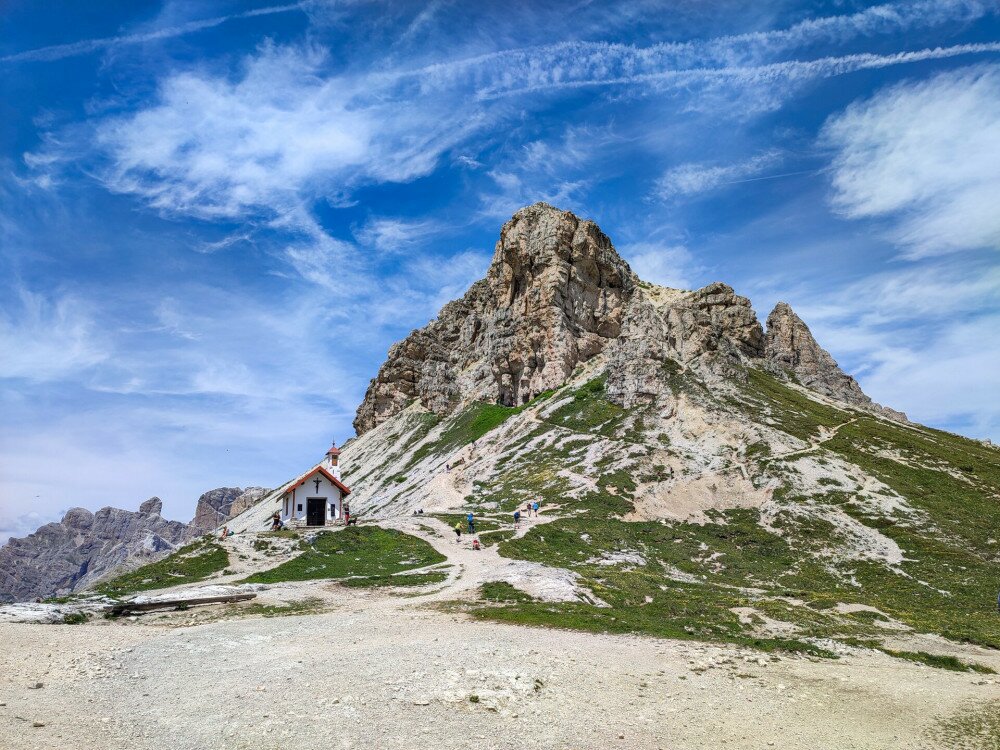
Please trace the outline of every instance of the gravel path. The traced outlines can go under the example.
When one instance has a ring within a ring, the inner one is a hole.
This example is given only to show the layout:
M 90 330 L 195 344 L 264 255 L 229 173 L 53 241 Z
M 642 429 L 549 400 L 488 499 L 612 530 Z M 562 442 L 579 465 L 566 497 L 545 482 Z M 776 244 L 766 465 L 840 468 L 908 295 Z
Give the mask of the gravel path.
M 737 647 L 531 628 L 471 621 L 440 606 L 443 600 L 464 596 L 506 562 L 492 551 L 473 552 L 443 536 L 450 531 L 421 519 L 427 530 L 412 526 L 449 557 L 453 571 L 447 583 L 418 592 L 349 590 L 323 581 L 274 587 L 267 594 L 292 599 L 319 595 L 328 612 L 294 617 L 227 619 L 190 627 L 192 613 L 178 613 L 173 622 L 148 618 L 77 626 L 0 624 L 0 747 L 17 750 L 94 748 L 152 750 L 364 748 L 577 748 L 715 748 L 870 749 L 936 747 L 926 736 L 937 720 L 974 705 L 1000 700 L 1000 678 L 931 669 L 878 654 L 851 655 L 836 661 L 791 657 L 776 659 Z M 977 651 L 974 658 L 1000 669 L 1000 656 Z

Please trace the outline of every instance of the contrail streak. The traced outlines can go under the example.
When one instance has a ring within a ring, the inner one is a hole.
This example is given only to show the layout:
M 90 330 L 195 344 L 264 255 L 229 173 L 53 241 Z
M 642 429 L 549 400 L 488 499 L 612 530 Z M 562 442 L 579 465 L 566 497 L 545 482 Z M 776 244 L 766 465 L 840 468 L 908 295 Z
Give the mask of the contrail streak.
M 148 32 L 107 37 L 39 48 L 0 57 L 0 63 L 9 62 L 22 62 L 51 61 L 86 54 L 113 46 L 135 44 L 181 36 L 218 26 L 231 20 L 276 14 L 299 10 L 306 6 L 307 2 L 296 3 L 260 8 L 231 15 L 193 21 L 171 27 Z

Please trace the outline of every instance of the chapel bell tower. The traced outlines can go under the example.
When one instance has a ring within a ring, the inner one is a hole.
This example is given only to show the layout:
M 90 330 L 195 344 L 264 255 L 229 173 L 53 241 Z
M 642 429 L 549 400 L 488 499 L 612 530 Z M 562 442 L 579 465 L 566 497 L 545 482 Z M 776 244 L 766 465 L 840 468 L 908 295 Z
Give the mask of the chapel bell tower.
M 340 451 L 334 440 L 331 446 L 326 453 L 325 467 L 339 480 L 341 477 L 339 465 L 339 459 Z

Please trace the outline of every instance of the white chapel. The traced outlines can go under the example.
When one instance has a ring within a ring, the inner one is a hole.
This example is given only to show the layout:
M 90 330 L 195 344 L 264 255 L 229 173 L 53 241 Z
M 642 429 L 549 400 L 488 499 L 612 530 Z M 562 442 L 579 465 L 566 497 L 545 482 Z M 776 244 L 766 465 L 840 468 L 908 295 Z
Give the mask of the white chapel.
M 304 474 L 285 486 L 280 500 L 282 522 L 291 527 L 312 526 L 329 526 L 344 521 L 349 509 L 345 499 L 352 492 L 341 480 L 339 461 L 340 451 L 334 443 L 327 452 L 324 460 Z

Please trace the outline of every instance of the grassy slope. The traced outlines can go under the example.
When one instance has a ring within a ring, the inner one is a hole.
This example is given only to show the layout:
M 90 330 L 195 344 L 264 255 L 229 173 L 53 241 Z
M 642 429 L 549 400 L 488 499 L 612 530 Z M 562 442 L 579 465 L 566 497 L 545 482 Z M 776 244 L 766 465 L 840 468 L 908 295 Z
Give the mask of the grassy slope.
M 825 447 L 886 484 L 929 518 L 929 524 L 907 524 L 864 513 L 848 503 L 842 506 L 857 519 L 896 541 L 906 554 L 902 576 L 872 562 L 855 565 L 860 588 L 850 600 L 872 604 L 920 630 L 940 633 L 952 638 L 1000 648 L 1000 618 L 996 613 L 997 588 L 1000 583 L 1000 548 L 994 540 L 1000 539 L 1000 464 L 996 451 L 972 440 L 925 428 L 910 428 L 864 415 L 842 429 Z M 792 415 L 798 429 L 843 418 L 833 409 L 819 405 L 773 379 L 757 374 L 754 379 L 770 400 L 773 414 Z M 830 493 L 831 501 L 844 502 L 843 493 Z
M 355 586 L 410 585 L 436 582 L 444 578 L 440 573 L 400 576 L 399 573 L 443 562 L 446 558 L 422 540 L 395 530 L 372 526 L 350 527 L 337 532 L 323 532 L 316 535 L 311 544 L 302 554 L 272 569 L 254 574 L 245 580 L 251 583 L 270 583 L 319 579 L 346 579 L 347 584 Z
M 507 407 L 493 404 L 477 403 L 458 413 L 447 425 L 438 439 L 424 444 L 414 454 L 408 463 L 411 467 L 430 455 L 448 452 L 472 443 L 498 427 L 509 418 L 529 407 L 551 396 L 552 392 L 547 391 L 536 397 L 528 404 L 516 407 Z
M 762 528 L 756 510 L 721 512 L 708 524 L 624 522 L 619 517 L 630 508 L 631 477 L 625 472 L 601 476 L 597 492 L 568 502 L 559 469 L 576 460 L 572 444 L 545 444 L 506 466 L 497 484 L 478 487 L 479 501 L 495 500 L 504 509 L 532 496 L 563 503 L 576 514 L 499 544 L 502 555 L 557 565 L 577 571 L 609 608 L 500 599 L 477 611 L 480 617 L 594 630 L 735 641 L 770 648 L 823 651 L 801 640 L 757 639 L 729 608 L 749 605 L 770 618 L 796 623 L 804 635 L 874 643 L 882 633 L 872 613 L 836 614 L 832 608 L 838 602 L 869 604 L 920 630 L 1000 648 L 1000 620 L 994 611 L 1000 572 L 994 535 L 1000 537 L 1000 481 L 995 452 L 973 441 L 926 429 L 917 430 L 820 404 L 764 373 L 750 371 L 744 394 L 728 405 L 803 440 L 855 418 L 825 448 L 882 480 L 931 521 L 918 525 L 870 515 L 846 493 L 835 489 L 807 498 L 793 497 L 787 489 L 777 495 L 790 509 L 776 518 L 781 536 Z M 805 502 L 835 505 L 894 540 L 907 552 L 901 574 L 875 562 L 838 562 L 812 554 L 824 546 L 837 546 L 836 530 L 824 519 L 790 511 Z M 555 428 L 616 439 L 623 445 L 641 441 L 641 418 L 623 411 L 603 398 L 603 383 L 600 378 L 582 387 L 523 443 Z M 596 565 L 602 555 L 618 551 L 642 555 L 644 566 Z M 791 469 L 762 450 L 751 452 L 765 473 L 779 477 Z M 907 463 L 879 457 L 877 449 L 896 451 L 908 457 Z M 800 607 L 780 597 L 792 597 L 807 603 Z M 963 472 L 958 480 L 944 469 Z M 763 595 L 748 591 L 749 586 L 764 590 Z M 671 382 L 684 376 L 670 371 Z M 683 387 L 698 393 L 697 384 Z
M 121 596 L 129 593 L 162 588 L 201 581 L 226 568 L 229 562 L 228 555 L 224 549 L 209 538 L 204 538 L 182 548 L 163 559 L 116 577 L 96 587 L 96 591 L 112 596 Z

